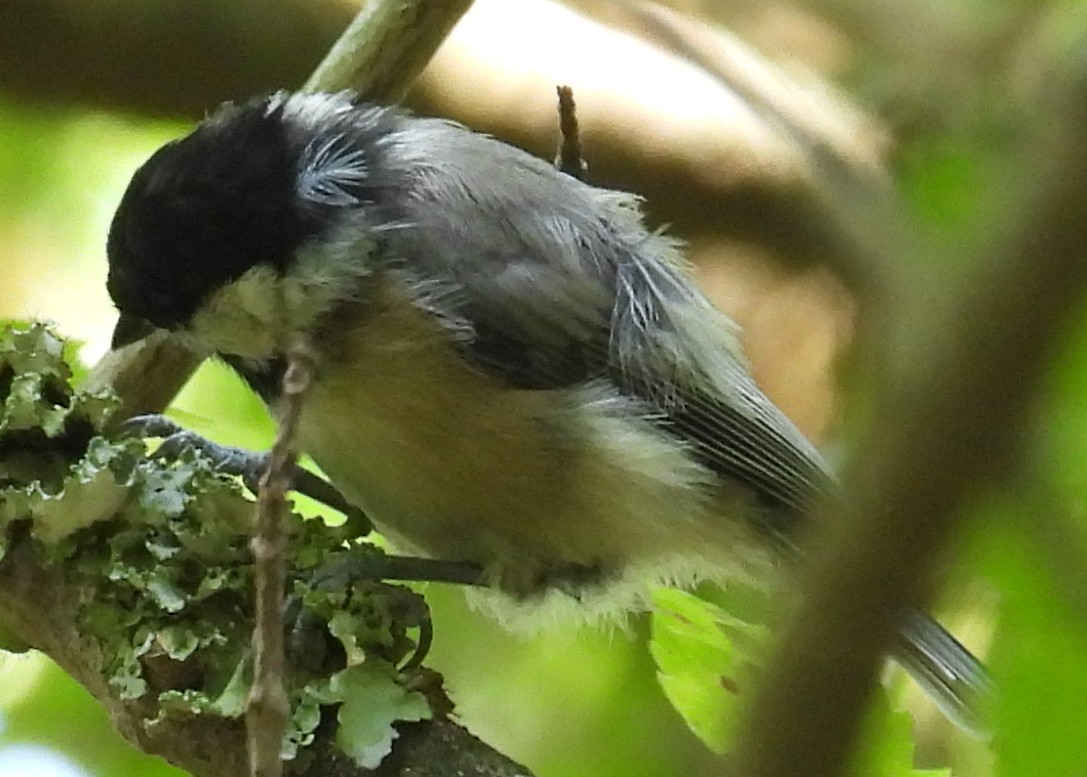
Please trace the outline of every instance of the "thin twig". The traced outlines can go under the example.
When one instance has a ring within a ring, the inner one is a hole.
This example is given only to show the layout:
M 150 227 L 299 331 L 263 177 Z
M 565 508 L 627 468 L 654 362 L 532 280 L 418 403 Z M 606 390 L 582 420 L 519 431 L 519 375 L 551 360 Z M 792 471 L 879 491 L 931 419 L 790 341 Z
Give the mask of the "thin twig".
M 246 718 L 250 773 L 254 777 L 278 777 L 282 772 L 281 747 L 290 707 L 284 687 L 284 646 L 283 603 L 286 567 L 286 538 L 287 500 L 298 455 L 296 439 L 305 396 L 312 380 L 313 359 L 307 343 L 299 343 L 288 352 L 287 368 L 282 381 L 277 435 L 265 473 L 261 478 L 251 548 L 254 557 L 255 575 L 254 677 L 248 701 Z
M 813 564 L 798 613 L 782 637 L 739 741 L 735 772 L 744 777 L 827 777 L 840 774 L 872 689 L 879 660 L 890 643 L 898 613 L 925 600 L 925 577 L 947 544 L 964 501 L 1017 464 L 1023 424 L 1069 322 L 1082 305 L 1087 286 L 1087 189 L 1087 149 L 1081 129 L 1087 121 L 1087 73 L 1081 73 L 1055 110 L 1038 110 L 1040 128 L 1063 131 L 1063 137 L 1038 138 L 1028 147 L 1050 152 L 1011 180 L 1021 182 L 1014 215 L 978 234 L 1004 236 L 979 249 L 969 272 L 937 293 L 915 294 L 899 327 L 910 339 L 896 361 L 898 373 L 872 417 L 885 421 L 858 454 L 850 483 L 851 502 Z M 952 256 L 938 265 L 955 266 Z
M 560 142 L 555 162 L 556 169 L 583 181 L 588 168 L 582 154 L 582 147 L 572 87 L 565 85 L 556 86 L 559 104 L 559 118 Z

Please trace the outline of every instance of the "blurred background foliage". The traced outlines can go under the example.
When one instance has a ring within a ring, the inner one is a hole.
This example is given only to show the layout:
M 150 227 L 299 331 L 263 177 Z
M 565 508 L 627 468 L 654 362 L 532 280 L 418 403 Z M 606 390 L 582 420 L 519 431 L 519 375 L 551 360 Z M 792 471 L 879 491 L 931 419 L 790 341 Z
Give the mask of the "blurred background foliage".
M 836 260 L 835 239 L 812 225 L 812 183 L 820 172 L 791 155 L 790 142 L 622 2 L 478 1 L 409 100 L 416 110 L 454 117 L 550 157 L 555 143 L 553 85 L 574 86 L 593 181 L 646 194 L 649 217 L 687 239 L 705 287 L 742 327 L 759 382 L 813 438 L 832 446 L 844 406 L 839 367 L 864 329 L 855 289 Z M 217 6 L 148 0 L 97 4 L 91 0 L 0 0 L 0 267 L 0 318 L 46 317 L 84 345 L 82 357 L 91 363 L 104 352 L 114 317 L 104 286 L 104 239 L 112 211 L 136 165 L 219 101 L 299 84 L 353 10 L 346 0 L 308 5 L 217 0 Z M 817 108 L 848 129 L 836 150 L 874 187 L 889 173 L 906 219 L 924 244 L 975 245 L 999 213 L 1014 211 L 1018 184 L 1033 172 L 1021 140 L 1038 121 L 1037 100 L 1087 30 L 1087 4 L 1081 0 L 825 0 L 821 2 L 672 0 L 693 31 L 728 29 L 818 93 Z M 940 611 L 956 634 L 988 659 L 1001 690 L 995 712 L 997 735 L 986 745 L 953 730 L 893 669 L 888 672 L 895 696 L 914 716 L 917 766 L 948 767 L 963 777 L 1084 774 L 1087 736 L 1082 712 L 1087 680 L 1087 310 L 1052 375 L 1023 448 L 1028 466 L 999 493 L 979 498 L 942 578 Z M 710 774 L 721 770 L 665 699 L 647 645 L 648 621 L 634 617 L 625 631 L 562 626 L 533 637 L 513 637 L 466 607 L 460 591 L 430 586 L 438 633 L 430 664 L 444 673 L 463 722 L 484 739 L 545 777 Z M 91 698 L 44 657 L 0 655 L 0 775 L 166 775 L 178 772 L 122 742 Z M 206 363 L 175 404 L 178 419 L 220 441 L 262 448 L 272 439 L 267 415 L 226 368 Z M 917 253 L 915 264 L 893 270 L 911 283 L 938 283 L 943 271 Z M 265 13 L 279 25 L 256 37 Z M 108 14 L 119 14 L 133 23 L 109 28 Z M 294 58 L 284 64 L 275 52 L 294 48 Z

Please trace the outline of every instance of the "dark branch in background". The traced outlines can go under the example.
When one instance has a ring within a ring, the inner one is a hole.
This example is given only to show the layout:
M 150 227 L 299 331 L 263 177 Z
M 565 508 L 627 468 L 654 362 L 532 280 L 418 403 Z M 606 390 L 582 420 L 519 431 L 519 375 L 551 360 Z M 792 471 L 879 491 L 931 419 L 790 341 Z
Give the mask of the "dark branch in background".
M 737 773 L 747 777 L 827 777 L 841 773 L 898 613 L 926 599 L 926 577 L 948 542 L 963 502 L 1015 465 L 1026 416 L 1070 318 L 1080 309 L 1087 287 L 1087 148 L 1081 133 L 1087 121 L 1087 72 L 1080 71 L 1049 110 L 1038 110 L 1039 129 L 1057 128 L 1061 135 L 1042 137 L 1028 147 L 1050 152 L 1013 179 L 1042 189 L 1021 191 L 1017 202 L 1005 203 L 1016 216 L 979 233 L 1005 236 L 981 247 L 965 275 L 935 296 L 929 287 L 913 296 L 897 324 L 910 340 L 893 365 L 897 370 L 873 418 L 894 420 L 875 429 L 854 460 L 850 506 L 811 571 L 801 608 L 780 641 L 777 654 L 764 675 L 767 681 L 738 740 Z
M 278 431 L 265 472 L 260 483 L 253 535 L 250 544 L 254 559 L 255 583 L 254 676 L 247 704 L 246 722 L 250 772 L 253 777 L 279 777 L 283 767 L 280 752 L 290 710 L 284 683 L 284 592 L 286 569 L 287 532 L 285 525 L 288 508 L 287 500 L 298 456 L 296 438 L 304 401 L 312 380 L 313 358 L 307 343 L 299 343 L 288 352 L 277 421 Z
M 110 106 L 118 109 L 178 118 L 200 118 L 210 107 L 228 99 L 243 99 L 303 82 L 358 10 L 358 4 L 342 0 L 232 0 L 152 0 L 136 4 L 125 2 L 86 3 L 81 0 L 1 0 L 0 5 L 0 72 L 19 74 L 5 81 L 4 89 L 31 102 L 48 95 L 55 101 Z
M 808 95 L 802 85 L 785 78 L 764 64 L 743 42 L 650 1 L 622 4 L 623 10 L 642 25 L 644 31 L 661 45 L 699 67 L 744 101 L 770 126 L 800 146 L 815 171 L 812 182 L 813 207 L 840 238 L 828 262 L 871 312 L 880 312 L 885 293 L 897 285 L 889 275 L 899 267 L 871 249 L 872 245 L 895 243 L 887 237 L 887 229 L 894 229 L 901 243 L 910 239 L 898 217 L 888 176 L 881 161 L 850 154 L 854 129 L 847 116 L 828 116 L 822 111 L 816 83 L 808 84 Z
M 560 141 L 555 163 L 557 169 L 580 180 L 584 180 L 588 168 L 583 156 L 575 103 L 572 86 L 556 86 L 558 100 Z
M 148 0 L 138 3 L 88 3 L 81 0 L 0 0 L 0 90 L 33 103 L 86 105 L 149 116 L 198 119 L 225 98 L 242 99 L 304 81 L 312 68 L 350 19 L 357 4 L 346 0 L 283 0 L 270 8 L 259 0 L 223 3 L 212 0 Z M 643 128 L 645 112 L 618 104 L 610 106 L 607 121 L 584 129 L 593 136 L 593 178 L 596 185 L 636 192 L 646 198 L 653 222 L 671 224 L 675 232 L 691 240 L 725 237 L 762 246 L 785 264 L 800 267 L 836 262 L 841 239 L 811 195 L 809 177 L 796 170 L 780 170 L 762 146 L 708 169 L 701 146 L 693 148 L 681 138 L 650 150 L 628 141 Z M 448 116 L 549 158 L 554 152 L 550 106 L 545 120 L 533 124 L 520 97 L 502 104 L 480 99 L 479 85 L 464 81 L 480 74 L 449 68 L 433 70 L 413 89 L 407 103 L 419 112 Z M 853 151 L 863 155 L 872 133 L 870 125 L 853 134 Z M 817 123 L 835 115 L 840 105 L 807 114 Z M 767 167 L 767 174 L 750 176 L 752 163 Z M 518 0 L 530 7 L 535 0 Z

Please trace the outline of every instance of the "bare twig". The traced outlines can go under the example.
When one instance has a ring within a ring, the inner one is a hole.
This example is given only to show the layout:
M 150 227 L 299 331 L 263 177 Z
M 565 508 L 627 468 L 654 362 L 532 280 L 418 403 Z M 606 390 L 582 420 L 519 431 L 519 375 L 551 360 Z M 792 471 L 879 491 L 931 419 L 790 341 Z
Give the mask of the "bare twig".
M 109 351 L 86 377 L 83 386 L 88 390 L 112 387 L 121 400 L 121 405 L 112 417 L 112 424 L 117 425 L 129 418 L 143 414 L 160 412 L 170 404 L 176 394 L 199 366 L 201 359 L 191 352 L 169 341 L 163 333 L 157 333 L 117 351 Z
M 365 5 L 303 87 L 303 91 L 314 92 L 351 88 L 372 99 L 388 102 L 399 102 L 455 24 L 471 5 L 473 0 L 379 0 Z
M 284 643 L 283 604 L 286 564 L 286 529 L 287 497 L 298 456 L 296 436 L 305 396 L 312 379 L 313 359 L 308 344 L 298 343 L 288 353 L 287 367 L 282 382 L 277 435 L 266 470 L 261 479 L 251 547 L 255 563 L 254 677 L 246 715 L 250 772 L 253 777 L 278 777 L 282 773 L 281 746 L 287 723 L 289 705 L 284 686 Z
M 561 85 L 556 87 L 559 104 L 559 118 L 560 142 L 555 162 L 556 169 L 583 181 L 588 167 L 582 155 L 582 147 L 572 87 Z
M 282 611 L 285 570 L 285 532 L 283 526 L 287 492 L 297 456 L 295 438 L 305 393 L 311 379 L 312 359 L 306 346 L 292 348 L 284 377 L 279 432 L 266 473 L 262 479 L 252 548 L 256 562 L 256 624 L 254 632 L 255 668 L 247 715 L 250 773 L 256 777 L 278 777 L 282 770 L 280 750 L 289 708 L 283 684 L 284 658 Z M 366 4 L 304 86 L 304 91 L 325 91 L 351 87 L 371 97 L 390 101 L 400 99 L 459 17 L 472 1 L 442 2 L 375 2 Z
M 858 456 L 850 492 L 855 496 L 826 547 L 817 555 L 799 612 L 783 636 L 739 743 L 736 772 L 746 777 L 827 777 L 840 773 L 874 682 L 877 663 L 890 642 L 898 612 L 925 599 L 925 578 L 952 531 L 961 503 L 1015 462 L 1023 420 L 1056 349 L 1064 326 L 1082 303 L 1087 283 L 1087 193 L 1081 183 L 1087 176 L 1087 148 L 1080 129 L 1087 120 L 1087 76 L 1080 74 L 1055 111 L 1039 110 L 1040 125 L 1060 128 L 1063 136 L 1043 138 L 1031 146 L 1050 153 L 1013 180 L 1043 185 L 1040 191 L 1023 193 L 1012 217 L 980 234 L 1003 234 L 1006 239 L 981 247 L 969 273 L 937 295 L 916 293 L 899 328 L 910 335 L 910 347 L 899 353 L 897 378 L 883 395 L 882 410 L 872 417 L 890 421 L 875 430 Z

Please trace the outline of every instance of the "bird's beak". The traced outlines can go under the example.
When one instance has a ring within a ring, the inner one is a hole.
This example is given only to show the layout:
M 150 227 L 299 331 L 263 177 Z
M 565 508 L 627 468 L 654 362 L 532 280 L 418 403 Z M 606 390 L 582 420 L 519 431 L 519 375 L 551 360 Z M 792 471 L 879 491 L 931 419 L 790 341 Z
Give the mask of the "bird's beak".
M 111 343 L 111 348 L 115 350 L 142 339 L 155 331 L 155 327 L 143 319 L 132 317 L 122 313 L 113 331 Z

